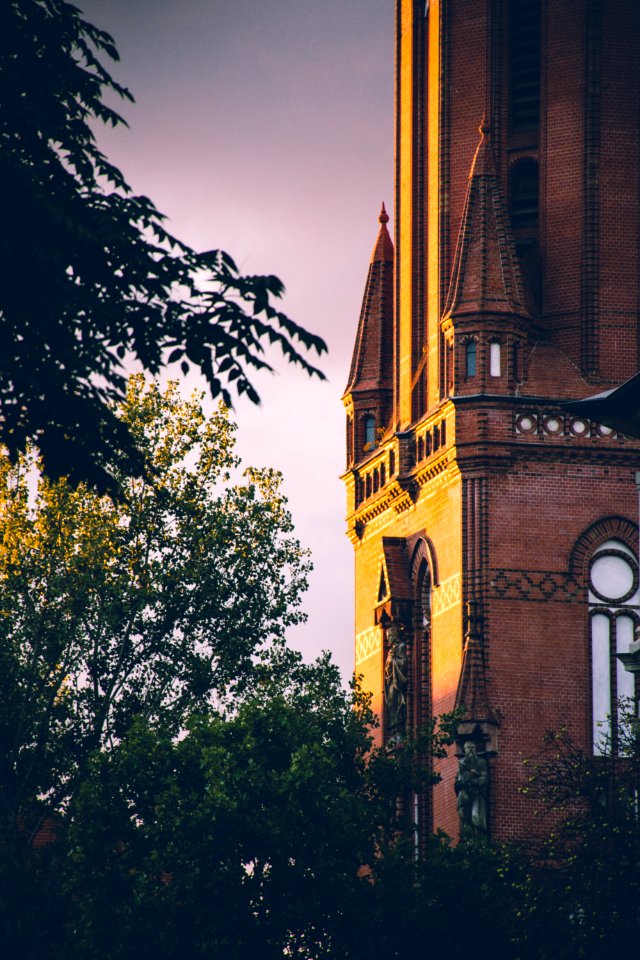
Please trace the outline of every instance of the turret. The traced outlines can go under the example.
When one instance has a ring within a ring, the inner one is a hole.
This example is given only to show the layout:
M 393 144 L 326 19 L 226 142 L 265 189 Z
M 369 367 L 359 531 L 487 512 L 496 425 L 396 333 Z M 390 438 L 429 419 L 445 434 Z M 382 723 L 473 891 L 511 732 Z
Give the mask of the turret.
M 532 298 L 525 286 L 511 230 L 507 208 L 497 173 L 491 145 L 489 125 L 484 119 L 480 127 L 481 139 L 472 164 L 447 299 L 441 323 L 446 345 L 445 357 L 447 393 L 451 395 L 488 393 L 499 394 L 514 392 L 524 378 L 523 364 L 528 337 L 532 329 Z
M 362 460 L 377 447 L 381 439 L 390 427 L 393 384 L 393 317 L 394 249 L 387 227 L 389 219 L 383 202 L 379 217 L 380 229 L 371 257 L 348 382 L 343 398 L 347 415 L 347 464 L 348 469 Z

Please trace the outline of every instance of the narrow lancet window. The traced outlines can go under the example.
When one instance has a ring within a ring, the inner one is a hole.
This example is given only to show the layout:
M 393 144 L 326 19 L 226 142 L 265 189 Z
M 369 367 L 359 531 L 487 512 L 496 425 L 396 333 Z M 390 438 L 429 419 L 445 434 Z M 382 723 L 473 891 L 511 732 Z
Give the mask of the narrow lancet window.
M 468 379 L 476 375 L 476 359 L 477 349 L 475 341 L 468 341 L 465 348 L 465 374 Z
M 364 423 L 365 443 L 367 448 L 372 448 L 375 444 L 375 419 L 371 414 L 365 417 Z
M 501 345 L 497 342 L 492 342 L 490 345 L 490 375 L 493 377 L 501 377 Z

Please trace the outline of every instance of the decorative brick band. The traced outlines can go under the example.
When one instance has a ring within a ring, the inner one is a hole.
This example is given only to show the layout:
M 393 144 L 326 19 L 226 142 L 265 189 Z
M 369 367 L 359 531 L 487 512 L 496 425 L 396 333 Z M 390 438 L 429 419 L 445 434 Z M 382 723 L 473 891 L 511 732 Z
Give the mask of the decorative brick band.
M 442 581 L 439 586 L 433 590 L 432 599 L 432 615 L 434 618 L 442 614 L 455 606 L 460 604 L 462 599 L 462 580 L 461 575 L 459 572 Z
M 356 665 L 360 663 L 369 657 L 381 652 L 382 648 L 382 629 L 378 626 L 373 626 L 357 634 L 355 644 L 355 661 Z
M 511 599 L 550 602 L 570 602 L 584 598 L 584 589 L 574 577 L 562 572 L 512 570 L 503 568 L 489 570 L 489 596 L 496 599 Z

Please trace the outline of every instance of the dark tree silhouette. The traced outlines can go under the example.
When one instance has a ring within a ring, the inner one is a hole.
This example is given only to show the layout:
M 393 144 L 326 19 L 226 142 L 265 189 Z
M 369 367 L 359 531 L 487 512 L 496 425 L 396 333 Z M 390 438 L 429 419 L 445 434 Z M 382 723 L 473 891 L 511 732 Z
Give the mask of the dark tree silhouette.
M 287 360 L 322 378 L 322 374 L 302 355 L 305 350 L 325 351 L 325 343 L 296 324 L 274 306 L 284 287 L 275 276 L 243 276 L 229 255 L 217 249 L 199 254 L 170 235 L 163 226 L 164 217 L 147 197 L 133 195 L 121 172 L 99 150 L 94 133 L 95 121 L 116 125 L 125 121 L 105 103 L 105 93 L 132 100 L 131 94 L 113 79 L 102 61 L 119 59 L 113 38 L 84 20 L 79 10 L 63 0 L 3 0 L 0 7 L 0 192 L 2 223 L 0 238 L 0 438 L 14 460 L 30 439 L 38 444 L 49 476 L 69 475 L 109 490 L 114 465 L 134 473 L 142 467 L 125 426 L 114 416 L 112 402 L 123 397 L 126 376 L 121 363 L 129 356 L 154 376 L 164 363 L 179 363 L 184 373 L 195 367 L 206 377 L 212 394 L 231 404 L 230 387 L 259 403 L 249 372 L 271 368 L 264 351 L 267 344 L 278 345 Z

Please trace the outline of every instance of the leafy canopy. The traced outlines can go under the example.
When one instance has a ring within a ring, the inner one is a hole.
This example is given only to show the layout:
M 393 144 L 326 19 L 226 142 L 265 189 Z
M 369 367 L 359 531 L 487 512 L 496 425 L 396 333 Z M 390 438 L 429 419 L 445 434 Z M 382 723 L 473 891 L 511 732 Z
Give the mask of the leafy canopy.
M 139 722 L 113 751 L 96 754 L 72 808 L 63 877 L 73 941 L 63 952 L 65 957 L 159 960 L 186 955 L 195 959 L 222 956 L 231 960 L 296 956 L 310 960 L 366 959 L 381 945 L 384 956 L 403 956 L 407 937 L 397 928 L 398 893 L 410 895 L 416 878 L 412 839 L 404 843 L 399 832 L 407 827 L 396 801 L 399 795 L 432 778 L 419 768 L 410 745 L 401 753 L 372 749 L 370 729 L 373 718 L 366 698 L 342 690 L 337 671 L 326 657 L 308 666 L 292 654 L 285 674 L 264 676 L 262 689 L 238 700 L 234 711 L 193 717 L 183 738 L 168 738 L 162 730 Z M 428 742 L 439 753 L 445 736 L 436 733 Z
M 343 691 L 337 670 L 327 656 L 308 666 L 284 641 L 285 628 L 301 620 L 300 602 L 310 565 L 295 538 L 276 473 L 250 469 L 238 480 L 232 426 L 223 407 L 207 419 L 197 397 L 182 401 L 175 383 L 163 392 L 136 376 L 117 414 L 130 432 L 145 470 L 140 478 L 116 471 L 114 497 L 42 475 L 37 453 L 0 463 L 0 920 L 0 942 L 15 944 L 14 955 L 88 958 L 203 957 L 358 956 L 364 929 L 352 917 L 367 917 L 378 866 L 388 856 L 412 867 L 399 833 L 398 796 L 433 779 L 409 745 L 397 754 L 372 750 L 372 716 L 366 696 Z M 446 736 L 428 738 L 431 750 L 441 754 Z
M 169 736 L 177 735 L 193 712 L 225 704 L 257 687 L 267 662 L 286 664 L 285 630 L 305 617 L 299 607 L 310 563 L 291 533 L 292 525 L 275 471 L 248 470 L 240 482 L 231 482 L 238 463 L 233 453 L 233 427 L 224 408 L 207 419 L 197 397 L 181 401 L 175 383 L 163 393 L 134 376 L 119 416 L 130 432 L 147 474 L 143 479 L 116 472 L 117 497 L 100 496 L 81 484 L 73 487 L 65 480 L 52 481 L 41 475 L 36 455 L 0 465 L 0 701 L 1 787 L 8 815 L 28 817 L 29 803 L 40 809 L 36 797 L 46 798 L 48 811 L 66 807 L 93 751 L 111 747 L 125 736 L 135 718 L 160 725 Z M 34 473 L 39 478 L 35 501 L 32 494 Z
M 300 350 L 325 351 L 325 343 L 296 324 L 274 306 L 284 287 L 275 276 L 243 276 L 227 253 L 217 250 L 198 253 L 166 232 L 163 216 L 147 197 L 133 195 L 122 174 L 96 146 L 95 121 L 115 125 L 125 121 L 105 102 L 105 93 L 132 100 L 131 94 L 111 77 L 103 62 L 119 58 L 112 38 L 83 19 L 79 10 L 64 0 L 5 0 L 0 6 L 0 201 L 3 217 L 0 248 L 0 438 L 14 461 L 30 439 L 37 442 L 47 474 L 91 482 L 103 490 L 112 488 L 114 466 L 139 474 L 142 462 L 124 421 L 115 416 L 110 401 L 122 398 L 126 382 L 122 362 L 131 357 L 154 376 L 165 362 L 179 363 L 184 374 L 192 367 L 205 375 L 212 395 L 231 405 L 230 384 L 253 401 L 260 402 L 249 373 L 271 367 L 265 356 L 265 344 L 277 345 L 288 360 L 321 377 Z

